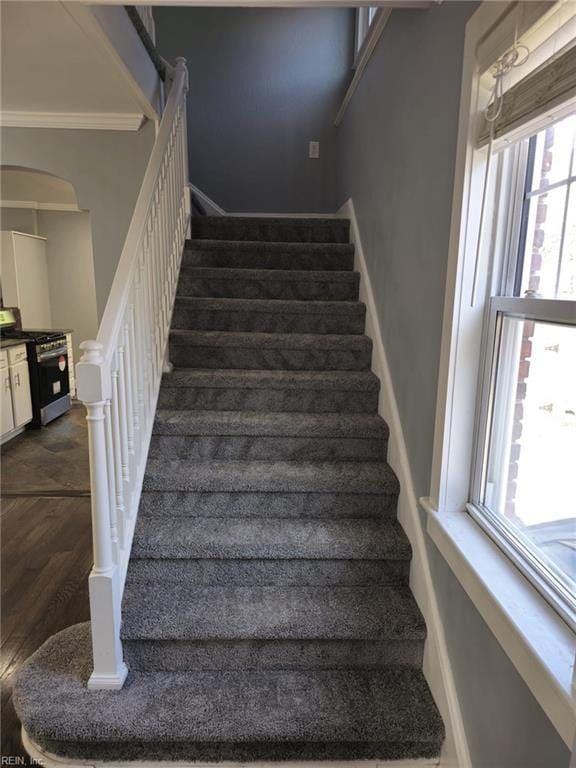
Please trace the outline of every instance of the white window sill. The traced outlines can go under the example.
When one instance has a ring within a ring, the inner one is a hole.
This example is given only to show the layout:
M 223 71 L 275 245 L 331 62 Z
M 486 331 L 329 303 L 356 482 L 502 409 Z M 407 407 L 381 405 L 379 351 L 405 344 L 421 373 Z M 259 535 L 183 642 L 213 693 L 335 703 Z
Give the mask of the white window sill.
M 480 527 L 467 513 L 439 513 L 428 498 L 422 498 L 419 503 L 428 514 L 427 530 L 442 555 L 540 705 L 571 750 L 574 743 L 576 718 L 573 689 L 573 670 L 576 651 L 576 636 Z

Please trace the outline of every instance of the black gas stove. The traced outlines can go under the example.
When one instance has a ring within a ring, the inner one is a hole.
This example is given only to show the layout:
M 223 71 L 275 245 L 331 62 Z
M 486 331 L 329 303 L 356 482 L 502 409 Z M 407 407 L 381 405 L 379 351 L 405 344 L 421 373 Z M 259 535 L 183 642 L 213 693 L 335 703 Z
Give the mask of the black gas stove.
M 69 379 L 67 337 L 62 331 L 35 329 L 22 329 L 20 315 L 18 308 L 5 308 L 0 310 L 0 338 L 21 341 L 26 344 L 31 389 L 33 416 L 29 428 L 40 428 L 70 409 L 71 405 Z

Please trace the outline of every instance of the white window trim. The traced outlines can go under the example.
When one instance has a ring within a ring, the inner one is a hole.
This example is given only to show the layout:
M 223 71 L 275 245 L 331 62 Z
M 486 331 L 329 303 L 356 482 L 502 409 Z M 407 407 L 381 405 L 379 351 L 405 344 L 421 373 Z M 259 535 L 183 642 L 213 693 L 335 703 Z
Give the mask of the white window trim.
M 430 497 L 420 501 L 428 514 L 428 532 L 535 697 L 571 750 L 574 744 L 575 721 L 573 678 L 576 636 L 466 511 L 470 491 L 482 336 L 485 312 L 482 302 L 472 303 L 477 240 L 486 150 L 476 150 L 476 133 L 483 92 L 476 52 L 495 28 L 498 32 L 497 44 L 491 38 L 490 44 L 496 57 L 511 45 L 515 28 L 514 15 L 520 11 L 515 2 L 501 3 L 483 2 L 466 26 L 450 242 L 449 247 Z M 529 3 L 533 12 L 540 3 Z
M 362 31 L 362 21 L 363 15 L 358 16 L 355 40 L 355 47 L 356 51 L 353 66 L 355 73 L 346 92 L 334 122 L 335 127 L 340 125 L 350 101 L 356 89 L 388 21 L 392 12 L 392 8 L 388 7 L 380 7 L 377 11 L 359 49 L 357 48 L 358 44 L 358 36 Z M 362 8 L 361 11 L 366 11 L 365 20 L 367 23 L 367 13 L 370 8 Z

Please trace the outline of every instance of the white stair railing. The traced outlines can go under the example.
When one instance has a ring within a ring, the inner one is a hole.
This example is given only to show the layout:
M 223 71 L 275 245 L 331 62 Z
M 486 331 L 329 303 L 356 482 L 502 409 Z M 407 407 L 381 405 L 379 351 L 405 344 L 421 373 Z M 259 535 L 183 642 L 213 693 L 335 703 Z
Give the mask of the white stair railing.
M 120 637 L 121 603 L 162 373 L 166 364 L 168 336 L 181 258 L 190 218 L 186 121 L 186 98 L 188 79 L 185 59 L 179 59 L 172 73 L 172 84 L 96 340 L 82 342 L 84 354 L 77 366 L 78 397 L 86 405 L 89 440 L 94 563 L 89 579 L 93 664 L 93 672 L 87 685 L 91 689 L 117 689 L 122 687 L 127 674 Z

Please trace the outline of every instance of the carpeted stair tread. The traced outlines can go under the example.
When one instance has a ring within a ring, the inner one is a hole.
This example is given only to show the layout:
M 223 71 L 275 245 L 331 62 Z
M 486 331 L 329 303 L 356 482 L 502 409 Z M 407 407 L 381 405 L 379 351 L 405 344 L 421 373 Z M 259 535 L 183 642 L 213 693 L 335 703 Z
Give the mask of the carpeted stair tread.
M 275 436 L 353 438 L 361 439 L 372 438 L 386 439 L 388 435 L 387 423 L 378 414 L 292 414 L 271 412 L 267 413 L 244 411 L 185 411 L 158 408 L 156 415 L 153 432 L 158 435 Z
M 153 558 L 157 559 L 176 558 L 206 559 L 210 558 L 253 559 L 336 559 L 359 560 L 402 559 L 410 557 L 410 545 L 400 526 L 392 522 L 384 523 L 371 519 L 348 520 L 298 520 L 278 518 L 193 518 L 189 517 L 157 518 L 144 516 L 137 521 L 131 558 Z
M 124 657 L 131 671 L 165 672 L 250 671 L 263 671 L 364 670 L 370 669 L 379 670 L 391 666 L 406 666 L 418 669 L 422 666 L 424 643 L 420 640 L 383 640 L 379 641 L 353 640 L 250 640 L 168 640 L 124 641 Z
M 293 390 L 304 391 L 308 390 L 329 392 L 336 391 L 378 393 L 380 388 L 380 380 L 370 371 L 304 371 L 217 369 L 185 369 L 181 368 L 165 374 L 162 379 L 162 387 L 179 388 L 233 388 Z
M 112 761 L 122 759 L 196 759 L 200 760 L 307 759 L 411 758 L 438 755 L 444 735 L 443 724 L 421 671 L 401 666 L 378 670 L 192 672 L 131 673 L 122 691 L 89 691 L 85 685 L 92 668 L 89 624 L 80 624 L 56 634 L 26 661 L 18 672 L 14 693 L 15 708 L 29 736 L 50 751 L 76 758 L 91 756 Z
M 321 586 L 366 586 L 378 584 L 408 584 L 409 576 L 410 556 L 395 557 L 391 556 L 386 559 L 376 560 L 348 560 L 326 559 L 307 560 L 299 559 L 215 559 L 195 559 L 173 558 L 164 559 L 131 557 L 127 579 L 131 582 L 155 582 L 188 584 L 198 586 Z
M 347 243 L 314 243 L 211 240 L 187 240 L 182 262 L 184 266 L 243 268 L 322 270 L 352 270 L 354 262 L 354 245 Z
M 291 414 L 279 412 L 185 410 L 181 408 L 169 410 L 158 409 L 148 456 L 154 458 L 203 460 L 308 461 L 382 461 L 386 453 L 388 434 L 387 424 L 378 416 L 370 414 Z
M 192 267 L 182 266 L 177 291 L 178 296 L 237 298 L 252 299 L 271 299 L 333 301 L 357 301 L 359 289 L 359 273 L 351 271 L 323 270 L 298 270 Z
M 280 333 L 349 334 L 364 334 L 365 306 L 361 302 L 342 301 L 309 301 L 274 299 L 254 299 L 214 298 L 181 296 L 176 300 L 172 318 L 172 328 L 217 331 L 230 331 Z
M 421 614 L 408 587 L 398 585 L 359 587 L 333 586 L 270 586 L 195 587 L 184 584 L 148 584 L 128 583 L 124 591 L 121 635 L 123 639 L 138 640 L 294 639 L 425 640 L 426 628 Z
M 365 321 L 365 304 L 355 301 L 306 300 L 277 298 L 269 299 L 232 298 L 228 297 L 220 298 L 201 296 L 177 296 L 172 317 L 172 329 L 183 329 L 262 332 L 277 333 L 352 334 L 363 334 Z
M 276 333 L 172 330 L 170 334 L 170 357 L 175 366 L 210 368 L 304 370 L 367 370 L 370 366 L 372 343 L 366 335 L 353 335 Z
M 236 349 L 270 349 L 303 350 L 311 349 L 330 350 L 350 349 L 360 351 L 370 351 L 372 344 L 368 336 L 328 334 L 324 335 L 308 334 L 288 334 L 211 331 L 196 331 L 175 329 L 170 332 L 170 342 L 177 346 L 212 347 L 222 347 Z
M 249 299 L 178 296 L 174 307 L 185 307 L 196 312 L 209 311 L 230 312 L 252 314 L 305 315 L 339 315 L 365 318 L 365 306 L 362 302 L 340 301 L 320 301 Z
M 196 217 L 192 224 L 192 240 L 202 239 L 247 241 L 337 243 L 348 243 L 350 221 L 345 219 L 326 218 L 254 217 L 212 216 Z
M 143 490 L 140 501 L 139 514 L 157 517 L 184 515 L 195 517 L 248 517 L 315 518 L 341 519 L 346 518 L 389 518 L 396 515 L 397 486 L 393 491 L 385 490 L 380 494 L 351 492 L 291 492 L 229 491 Z
M 144 481 L 144 491 L 242 492 L 289 493 L 320 493 L 381 494 L 396 495 L 399 489 L 398 480 L 389 466 L 383 462 L 268 462 L 246 461 L 198 461 L 151 459 L 147 465 Z
M 275 282 L 283 281 L 287 282 L 334 283 L 338 282 L 356 285 L 359 280 L 359 273 L 347 270 L 298 270 L 228 268 L 194 267 L 183 265 L 181 275 L 191 275 L 198 279 L 231 280 L 256 280 L 264 282 L 268 280 Z

